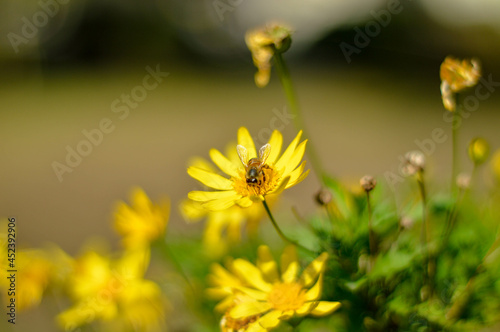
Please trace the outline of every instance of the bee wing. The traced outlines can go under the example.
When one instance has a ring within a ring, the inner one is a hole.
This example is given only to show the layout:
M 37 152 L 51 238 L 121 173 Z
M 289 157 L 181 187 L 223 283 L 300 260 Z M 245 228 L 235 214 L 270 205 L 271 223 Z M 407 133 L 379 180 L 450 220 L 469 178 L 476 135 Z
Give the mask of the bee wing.
M 271 150 L 271 145 L 268 143 L 261 147 L 259 151 L 259 157 L 262 164 L 265 164 L 270 154 Z
M 245 167 L 247 167 L 249 159 L 248 158 L 248 154 L 247 150 L 244 146 L 240 145 L 236 145 L 238 146 L 236 147 L 238 155 L 242 163 Z

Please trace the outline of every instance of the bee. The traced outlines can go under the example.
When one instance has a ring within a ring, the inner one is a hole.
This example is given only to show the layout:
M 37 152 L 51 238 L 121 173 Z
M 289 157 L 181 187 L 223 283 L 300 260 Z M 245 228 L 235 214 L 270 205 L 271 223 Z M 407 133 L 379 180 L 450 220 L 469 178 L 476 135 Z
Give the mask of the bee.
M 271 144 L 266 144 L 259 149 L 259 157 L 257 158 L 248 159 L 248 153 L 246 148 L 241 145 L 237 145 L 237 152 L 240 159 L 245 168 L 246 173 L 245 175 L 247 184 L 260 185 L 265 179 L 265 173 L 263 172 L 263 168 L 268 168 L 266 162 L 270 154 L 271 148 Z

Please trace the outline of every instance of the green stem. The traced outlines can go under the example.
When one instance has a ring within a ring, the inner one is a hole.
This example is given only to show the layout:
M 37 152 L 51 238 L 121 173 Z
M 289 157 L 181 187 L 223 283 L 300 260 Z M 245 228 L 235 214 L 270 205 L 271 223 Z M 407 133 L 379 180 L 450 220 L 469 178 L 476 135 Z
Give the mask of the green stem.
M 297 242 L 288 238 L 281 230 L 274 218 L 271 212 L 265 199 L 264 198 L 263 203 L 263 204 L 267 213 L 270 218 L 271 222 L 278 234 L 282 239 L 284 241 L 296 246 L 301 249 L 311 254 L 315 255 L 315 252 L 301 245 Z
M 159 247 L 159 251 L 163 254 L 163 256 L 171 262 L 185 281 L 194 295 L 198 295 L 195 289 L 184 270 L 179 262 L 175 257 L 164 239 L 159 241 L 156 241 Z
M 376 254 L 377 248 L 376 249 L 375 235 L 373 231 L 372 224 L 372 210 L 370 198 L 370 192 L 366 190 L 367 202 L 367 206 L 369 222 L 369 241 L 370 255 L 373 259 L 374 258 Z
M 422 217 L 421 240 L 421 245 L 426 252 L 424 264 L 424 282 L 429 288 L 429 295 L 432 296 L 433 294 L 433 281 L 435 267 L 435 263 L 434 259 L 431 259 L 431 255 L 429 252 L 428 248 L 426 248 L 429 234 L 429 229 L 427 214 L 427 196 L 424 178 L 424 173 L 422 169 L 419 169 L 417 176 L 417 181 L 419 188 L 421 198 L 422 202 Z
M 457 93 L 455 97 L 456 98 L 455 103 L 456 101 L 456 108 L 453 112 L 452 125 L 452 170 L 451 187 L 453 193 L 456 188 L 456 179 L 458 174 L 459 166 L 459 155 L 458 146 L 460 121 L 459 108 L 459 98 Z
M 420 194 L 422 202 L 422 218 L 421 239 L 421 243 L 422 247 L 425 247 L 427 243 L 427 198 L 425 185 L 424 181 L 423 170 L 420 170 L 418 173 L 417 183 L 418 183 Z
M 303 130 L 304 138 L 308 139 L 310 137 L 306 128 L 304 120 L 301 114 L 296 95 L 294 90 L 289 72 L 281 52 L 275 50 L 274 58 L 276 70 L 287 99 L 297 130 Z M 309 139 L 308 144 L 307 154 L 311 163 L 311 165 L 318 177 L 320 182 L 324 184 L 324 179 L 325 173 L 321 165 L 320 159 L 312 142 Z

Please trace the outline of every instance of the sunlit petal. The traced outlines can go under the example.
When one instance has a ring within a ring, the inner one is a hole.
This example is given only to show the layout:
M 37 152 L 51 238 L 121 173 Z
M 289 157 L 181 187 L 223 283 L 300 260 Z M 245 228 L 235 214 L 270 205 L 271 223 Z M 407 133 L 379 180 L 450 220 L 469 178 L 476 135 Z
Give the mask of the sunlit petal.
M 188 167 L 188 174 L 192 177 L 209 187 L 214 189 L 223 190 L 229 190 L 233 189 L 232 181 L 219 175 L 203 169 L 194 167 Z

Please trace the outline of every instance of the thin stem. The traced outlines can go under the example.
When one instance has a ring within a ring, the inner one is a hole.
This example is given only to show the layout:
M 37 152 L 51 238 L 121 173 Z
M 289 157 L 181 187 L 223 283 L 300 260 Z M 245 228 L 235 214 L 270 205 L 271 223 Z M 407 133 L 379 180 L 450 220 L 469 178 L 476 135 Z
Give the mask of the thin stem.
M 425 184 L 424 179 L 424 173 L 423 169 L 419 169 L 417 176 L 417 181 L 419 188 L 421 198 L 422 202 L 422 217 L 421 240 L 421 245 L 424 250 L 425 247 L 426 255 L 424 265 L 424 282 L 429 288 L 429 295 L 432 296 L 433 294 L 433 281 L 435 267 L 435 263 L 434 259 L 431 259 L 431 255 L 428 250 L 428 248 L 426 248 L 429 234 L 429 228 L 427 214 L 427 196 Z
M 459 155 L 458 146 L 460 121 L 459 110 L 459 98 L 457 93 L 455 96 L 456 108 L 453 112 L 452 125 L 452 169 L 451 188 L 453 193 L 456 188 L 456 179 L 458 174 L 459 166 Z
M 458 196 L 453 207 L 451 211 L 448 215 L 442 247 L 445 248 L 452 232 L 455 224 L 456 219 L 458 215 L 458 211 L 460 210 L 461 204 L 465 196 L 466 191 L 464 190 L 459 190 Z
M 376 249 L 375 235 L 373 231 L 372 224 L 372 210 L 370 196 L 370 191 L 366 191 L 367 201 L 367 206 L 369 222 L 368 227 L 369 225 L 369 239 L 370 257 L 371 255 L 373 259 L 374 258 L 376 254 L 377 248 Z
M 418 171 L 418 176 L 417 181 L 422 202 L 422 223 L 421 234 L 420 239 L 421 237 L 421 244 L 424 248 L 427 243 L 427 226 L 428 228 L 427 221 L 427 197 L 425 185 L 424 181 L 423 170 Z
M 156 241 L 156 242 L 159 246 L 159 251 L 163 254 L 165 258 L 169 259 L 182 277 L 185 281 L 194 295 L 198 294 L 195 290 L 195 289 L 184 270 L 179 262 L 175 257 L 164 239 L 160 241 Z
M 315 252 L 301 245 L 297 242 L 288 238 L 281 230 L 274 218 L 271 212 L 265 199 L 264 198 L 263 203 L 263 204 L 267 213 L 270 218 L 271 222 L 278 234 L 284 242 L 287 242 L 294 245 L 303 250 L 311 254 L 315 255 Z
M 301 114 L 296 95 L 294 90 L 289 72 L 281 53 L 275 50 L 274 58 L 275 60 L 276 70 L 290 107 L 297 130 L 303 130 L 305 138 L 309 138 L 308 132 L 306 128 L 304 120 Z M 313 143 L 309 139 L 307 153 L 312 166 L 320 181 L 320 182 L 324 184 L 324 177 L 325 173 L 321 165 L 321 163 Z

